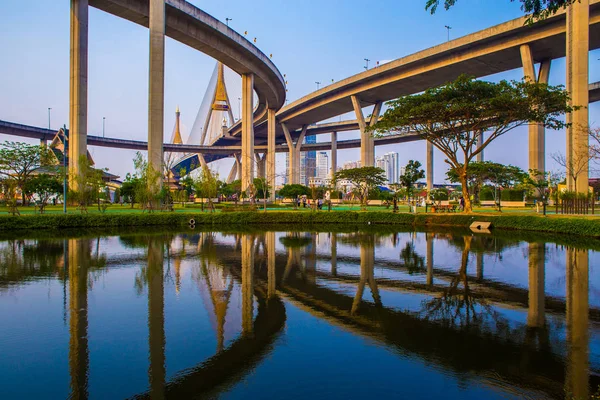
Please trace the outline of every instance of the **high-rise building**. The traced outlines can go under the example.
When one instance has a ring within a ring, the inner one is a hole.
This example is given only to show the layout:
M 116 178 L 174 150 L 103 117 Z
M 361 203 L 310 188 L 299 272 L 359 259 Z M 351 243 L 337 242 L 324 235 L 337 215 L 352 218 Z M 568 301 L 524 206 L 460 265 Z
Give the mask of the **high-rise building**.
M 305 151 L 300 153 L 300 184 L 304 185 L 308 185 L 310 178 L 316 177 L 317 170 L 316 151 Z M 289 167 L 290 169 L 289 160 L 289 153 L 286 153 L 286 172 L 284 182 L 285 184 L 289 184 Z M 303 142 L 305 144 L 312 144 L 316 143 L 316 136 L 306 136 Z
M 376 158 L 375 166 L 382 169 L 385 171 L 385 174 L 388 184 L 393 184 L 398 183 L 401 175 L 401 170 L 399 166 L 399 157 L 397 152 L 389 152 L 382 156 Z
M 341 168 L 342 169 L 350 169 L 359 168 L 361 167 L 361 163 L 360 160 L 358 161 L 351 161 L 345 162 Z
M 316 177 L 322 179 L 326 178 L 328 177 L 329 167 L 329 157 L 327 153 L 322 151 L 317 153 L 316 160 L 317 170 Z

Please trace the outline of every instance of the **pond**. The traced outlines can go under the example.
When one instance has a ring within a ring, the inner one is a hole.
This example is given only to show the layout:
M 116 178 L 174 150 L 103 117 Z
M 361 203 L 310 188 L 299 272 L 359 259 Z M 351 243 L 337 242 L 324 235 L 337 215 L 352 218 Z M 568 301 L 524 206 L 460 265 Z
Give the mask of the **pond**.
M 0 377 L 3 399 L 81 398 L 100 399 L 137 398 L 461 398 L 589 398 L 600 387 L 600 242 L 510 233 L 478 234 L 460 230 L 408 231 L 373 228 L 366 231 L 352 228 L 323 232 L 290 230 L 289 226 L 268 231 L 220 232 L 198 231 L 85 232 L 0 238 Z

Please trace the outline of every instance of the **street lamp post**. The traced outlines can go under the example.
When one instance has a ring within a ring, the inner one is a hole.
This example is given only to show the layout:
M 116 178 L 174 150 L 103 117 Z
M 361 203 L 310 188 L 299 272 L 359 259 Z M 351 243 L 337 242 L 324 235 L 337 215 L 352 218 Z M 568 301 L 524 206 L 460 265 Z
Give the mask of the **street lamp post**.
M 450 31 L 452 28 L 451 26 L 447 25 L 445 25 L 445 27 L 447 30 L 447 41 L 451 40 L 450 39 Z
M 51 109 L 53 109 L 49 107 L 48 110 L 48 130 L 52 129 L 51 128 Z
M 365 58 L 364 60 L 366 61 L 365 70 L 366 70 L 370 69 L 368 67 L 370 59 Z
M 227 17 L 226 20 L 226 25 L 228 26 L 229 21 L 232 21 L 232 19 Z
M 315 82 L 317 86 L 317 90 L 319 90 L 319 89 L 321 82 L 317 82 L 319 81 Z
M 105 121 L 106 117 L 103 117 L 103 122 L 102 127 L 103 139 L 105 136 Z

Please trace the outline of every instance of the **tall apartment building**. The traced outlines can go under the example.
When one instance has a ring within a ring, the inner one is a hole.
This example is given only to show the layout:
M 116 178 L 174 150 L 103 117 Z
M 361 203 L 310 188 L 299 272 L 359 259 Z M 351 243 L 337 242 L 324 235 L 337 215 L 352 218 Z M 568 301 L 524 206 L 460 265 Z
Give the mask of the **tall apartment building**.
M 316 159 L 316 166 L 317 170 L 316 173 L 316 177 L 322 179 L 329 177 L 329 155 L 325 151 L 317 152 Z

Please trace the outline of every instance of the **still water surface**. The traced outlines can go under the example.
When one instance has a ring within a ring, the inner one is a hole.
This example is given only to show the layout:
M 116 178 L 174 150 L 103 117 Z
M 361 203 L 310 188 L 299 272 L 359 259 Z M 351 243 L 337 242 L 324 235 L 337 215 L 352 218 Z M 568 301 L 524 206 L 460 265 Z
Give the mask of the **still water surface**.
M 600 276 L 599 242 L 562 245 L 540 237 L 524 240 L 511 236 L 482 236 L 460 231 L 414 232 L 283 232 L 233 233 L 188 231 L 183 233 L 159 232 L 52 239 L 20 239 L 0 241 L 0 389 L 1 399 L 236 398 L 458 398 L 462 399 L 527 398 L 590 398 L 600 385 Z

